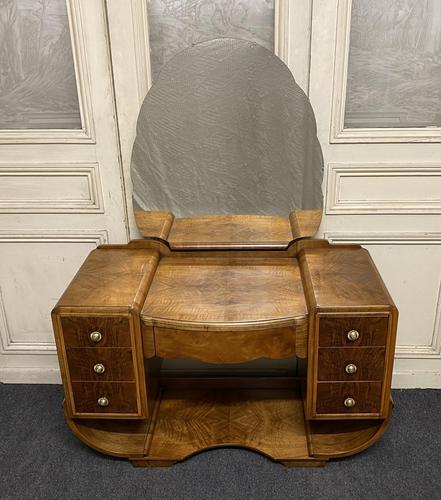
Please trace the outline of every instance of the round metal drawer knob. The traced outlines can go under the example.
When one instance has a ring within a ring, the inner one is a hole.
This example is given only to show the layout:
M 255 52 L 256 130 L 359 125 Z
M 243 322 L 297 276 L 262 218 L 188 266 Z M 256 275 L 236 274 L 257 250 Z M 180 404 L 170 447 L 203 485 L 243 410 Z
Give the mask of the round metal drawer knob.
M 345 407 L 350 408 L 354 407 L 355 405 L 355 400 L 353 398 L 349 397 L 347 397 L 344 401 L 344 403 Z
M 345 370 L 347 374 L 355 374 L 357 371 L 357 366 L 355 364 L 351 363 L 347 365 L 346 364 Z
M 348 340 L 353 341 L 355 341 L 359 339 L 360 335 L 358 331 L 356 330 L 350 330 L 347 334 L 347 336 Z
M 91 332 L 89 337 L 92 342 L 97 343 L 101 341 L 102 339 L 102 334 L 98 331 L 94 331 L 92 332 Z
M 105 397 L 100 397 L 98 400 L 98 405 L 102 407 L 107 407 L 109 404 L 109 400 Z
M 96 363 L 93 368 L 95 373 L 100 374 L 104 373 L 105 372 L 105 368 L 103 364 L 99 363 Z

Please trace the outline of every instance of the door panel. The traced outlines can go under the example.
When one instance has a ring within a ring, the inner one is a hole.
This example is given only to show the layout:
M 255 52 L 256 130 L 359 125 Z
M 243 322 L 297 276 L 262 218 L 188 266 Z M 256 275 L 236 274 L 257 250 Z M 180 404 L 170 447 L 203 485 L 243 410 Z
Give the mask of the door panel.
M 347 82 L 344 123 L 344 128 L 396 128 L 441 127 L 441 70 L 439 61 L 441 56 L 441 3 L 436 0 L 418 0 L 410 2 L 405 0 L 387 3 L 379 0 L 353 0 L 350 19 L 350 42 L 347 69 Z
M 108 42 L 105 3 L 101 1 L 75 0 L 12 1 L 1 2 L 0 17 L 8 7 L 17 16 L 8 29 L 8 40 L 0 39 L 2 45 L 1 68 L 6 70 L 8 81 L 0 81 L 2 91 L 8 90 L 9 114 L 2 114 L 0 137 L 0 381 L 58 381 L 58 369 L 50 317 L 50 311 L 88 253 L 102 243 L 124 243 L 128 240 L 126 211 L 119 153 L 119 144 Z M 11 50 L 11 37 L 18 37 L 18 41 Z M 8 64 L 4 62 L 5 52 L 9 59 Z M 6 33 L 0 24 L 0 33 Z
M 1 53 L 0 62 L 2 73 L 0 80 L 0 129 L 81 129 L 81 120 L 70 34 L 67 6 L 65 0 L 46 1 L 30 0 L 3 1 L 0 5 L 0 42 L 4 49 Z
M 439 98 L 440 74 L 433 65 L 439 60 L 439 52 L 425 50 L 427 39 L 438 40 L 437 30 L 441 28 L 441 17 L 435 29 L 432 22 L 439 17 L 427 17 L 433 3 L 417 0 L 413 2 L 399 1 L 388 4 L 374 0 L 315 0 L 313 4 L 311 50 L 310 97 L 317 117 L 319 138 L 322 145 L 325 161 L 326 208 L 322 225 L 323 235 L 334 243 L 355 243 L 364 245 L 371 253 L 400 311 L 393 385 L 404 387 L 440 387 L 441 357 L 441 231 L 441 212 L 439 190 L 441 146 L 439 142 L 441 135 L 437 113 L 427 113 L 427 104 Z

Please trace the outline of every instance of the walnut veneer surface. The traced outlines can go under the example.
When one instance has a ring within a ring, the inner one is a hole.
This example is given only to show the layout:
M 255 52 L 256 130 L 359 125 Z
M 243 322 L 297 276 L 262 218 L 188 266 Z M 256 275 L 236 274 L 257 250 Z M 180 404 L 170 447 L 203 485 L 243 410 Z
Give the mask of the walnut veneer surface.
M 238 260 L 204 257 L 190 260 L 174 256 L 161 259 L 141 313 L 142 321 L 166 326 L 178 327 L 192 323 L 195 328 L 200 324 L 205 328 L 215 327 L 227 329 L 249 325 L 253 327 L 270 322 L 274 326 L 301 323 L 307 317 L 307 309 L 301 279 L 299 266 L 296 260 L 284 258 L 276 259 L 256 257 L 246 263 Z
M 367 251 L 356 245 L 333 246 L 324 241 L 292 237 L 301 215 L 274 226 L 270 220 L 254 224 L 255 231 L 244 232 L 240 215 L 225 248 L 218 248 L 217 236 L 213 238 L 211 249 L 206 247 L 208 236 L 195 248 L 194 234 L 203 235 L 204 229 L 198 220 L 188 248 L 172 248 L 173 234 L 179 234 L 179 225 L 168 212 L 146 217 L 156 228 L 154 239 L 133 241 L 127 245 L 104 245 L 90 254 L 53 311 L 53 322 L 66 398 L 65 415 L 74 433 L 91 447 L 108 454 L 130 458 L 135 465 L 152 466 L 170 465 L 201 450 L 219 446 L 245 446 L 289 465 L 321 465 L 329 458 L 353 454 L 372 444 L 384 432 L 391 415 L 390 389 L 397 317 L 397 311 Z M 302 359 L 296 380 L 277 377 L 167 378 L 161 370 L 161 359 L 191 358 L 211 363 L 238 363 L 259 358 L 283 359 L 295 356 Z M 270 238 L 256 248 L 236 243 L 262 231 Z M 267 241 L 278 242 L 274 249 Z
M 322 216 L 322 210 L 302 210 L 291 212 L 290 217 L 253 215 L 214 215 L 185 218 L 175 218 L 172 212 L 153 212 L 135 211 L 137 225 L 142 235 L 149 238 L 153 237 L 167 241 L 172 249 L 177 250 L 226 248 L 227 249 L 259 248 L 286 249 L 291 241 L 312 237 L 317 232 Z

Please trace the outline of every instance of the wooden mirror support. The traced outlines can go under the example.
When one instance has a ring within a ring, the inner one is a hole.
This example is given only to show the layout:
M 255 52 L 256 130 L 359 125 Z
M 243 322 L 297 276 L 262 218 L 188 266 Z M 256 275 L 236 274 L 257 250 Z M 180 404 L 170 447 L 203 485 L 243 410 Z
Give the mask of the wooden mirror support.
M 157 212 L 135 211 L 135 217 L 138 228 L 142 236 L 146 238 L 154 238 L 166 241 L 172 250 L 221 249 L 286 249 L 292 242 L 305 238 L 311 238 L 317 233 L 322 217 L 322 209 L 318 210 L 301 210 L 290 212 L 289 217 L 256 215 L 218 215 L 198 216 L 186 218 L 177 218 L 170 212 Z
M 320 466 L 330 459 L 360 452 L 378 440 L 387 427 L 391 414 L 390 388 L 398 313 L 368 252 L 357 245 L 331 245 L 325 241 L 312 239 L 319 219 L 315 212 L 294 212 L 288 218 L 257 216 L 216 216 L 178 219 L 168 212 L 137 213 L 137 221 L 145 239 L 132 241 L 126 245 L 102 245 L 89 255 L 52 312 L 56 340 L 65 394 L 65 416 L 75 435 L 93 449 L 109 455 L 128 458 L 135 466 L 168 466 L 204 450 L 234 445 L 253 450 L 289 466 Z M 191 372 L 172 377 L 161 368 L 163 359 L 192 359 L 225 366 L 262 358 L 285 359 L 297 357 L 297 376 L 259 374 L 247 377 L 225 373 L 221 376 L 196 377 Z

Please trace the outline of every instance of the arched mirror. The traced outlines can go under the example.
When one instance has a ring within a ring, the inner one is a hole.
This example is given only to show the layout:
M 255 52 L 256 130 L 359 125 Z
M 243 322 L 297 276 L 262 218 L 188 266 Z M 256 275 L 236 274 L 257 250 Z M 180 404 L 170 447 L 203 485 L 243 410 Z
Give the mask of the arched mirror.
M 316 228 L 320 219 L 323 200 L 322 192 L 323 164 L 321 149 L 317 138 L 315 118 L 309 100 L 297 84 L 287 66 L 274 54 L 256 43 L 235 39 L 215 39 L 195 45 L 179 53 L 165 65 L 147 95 L 140 111 L 131 164 L 134 210 L 138 215 L 147 212 L 171 212 L 175 217 L 184 218 L 226 214 L 287 217 L 293 211 L 314 211 Z

